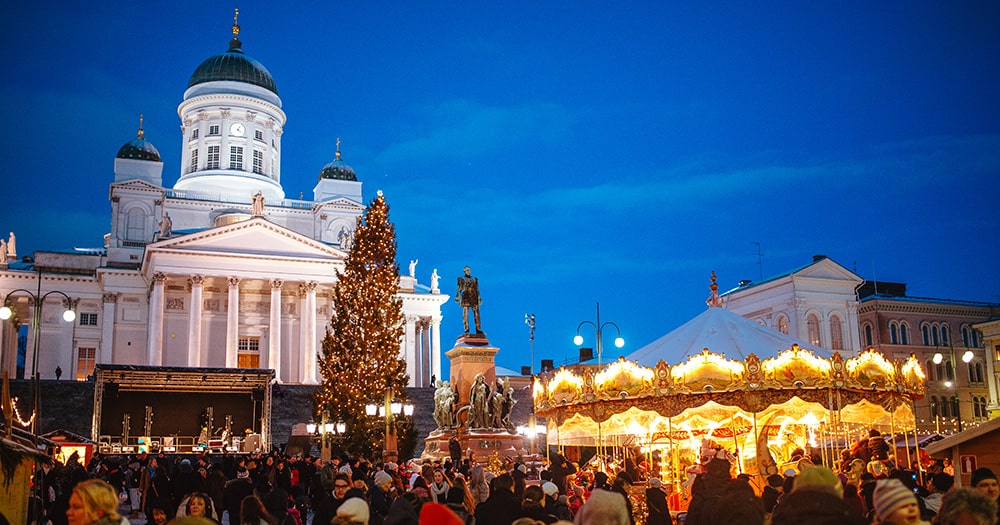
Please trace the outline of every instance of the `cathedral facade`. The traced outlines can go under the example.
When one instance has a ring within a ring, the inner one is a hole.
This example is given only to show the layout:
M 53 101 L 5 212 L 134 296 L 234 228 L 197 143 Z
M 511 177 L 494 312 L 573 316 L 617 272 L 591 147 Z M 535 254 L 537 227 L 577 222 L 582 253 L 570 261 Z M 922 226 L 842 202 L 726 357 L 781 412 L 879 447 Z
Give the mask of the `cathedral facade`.
M 96 364 L 273 369 L 278 382 L 318 384 L 317 354 L 333 311 L 333 289 L 350 245 L 357 218 L 363 214 L 362 184 L 337 149 L 334 160 L 320 170 L 311 200 L 287 199 L 281 183 L 281 139 L 286 119 L 275 81 L 264 66 L 243 52 L 237 24 L 227 51 L 204 61 L 192 74 L 178 109 L 182 133 L 180 174 L 172 188 L 163 184 L 161 157 L 142 131 L 117 152 L 109 195 L 112 220 L 101 248 L 66 252 L 41 250 L 19 260 L 13 251 L 0 266 L 0 290 L 13 314 L 0 328 L 0 366 L 14 378 L 20 368 L 24 378 L 36 370 L 43 379 L 87 379 Z M 406 324 L 399 351 L 407 363 L 411 386 L 430 386 L 432 376 L 441 377 L 440 337 L 441 307 L 449 298 L 438 290 L 435 276 L 429 286 L 420 283 L 412 270 L 400 278 L 399 293 Z M 59 315 L 69 305 L 78 315 L 69 323 Z

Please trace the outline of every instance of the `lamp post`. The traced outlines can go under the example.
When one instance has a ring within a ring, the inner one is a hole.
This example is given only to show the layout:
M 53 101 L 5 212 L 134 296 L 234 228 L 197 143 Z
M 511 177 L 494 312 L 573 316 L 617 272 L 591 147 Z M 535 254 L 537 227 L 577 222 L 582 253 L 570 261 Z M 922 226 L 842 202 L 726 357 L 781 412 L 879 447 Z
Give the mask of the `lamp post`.
M 578 346 L 582 345 L 584 340 L 580 332 L 581 328 L 585 325 L 590 325 L 594 327 L 596 332 L 596 345 L 598 356 L 598 365 L 602 365 L 602 356 L 603 350 L 602 335 L 604 327 L 609 326 L 613 326 L 617 332 L 617 336 L 614 341 L 615 347 L 622 348 L 624 345 L 624 340 L 621 336 L 620 329 L 616 323 L 609 321 L 601 322 L 599 301 L 597 304 L 597 317 L 596 322 L 586 321 L 582 321 L 578 326 L 576 335 L 572 341 Z
M 62 317 L 67 322 L 73 322 L 76 318 L 76 313 L 72 308 L 73 301 L 65 292 L 54 290 L 42 294 L 41 286 L 42 282 L 42 272 L 38 269 L 37 289 L 34 293 L 25 289 L 14 289 L 5 296 L 3 305 L 0 309 L 0 319 L 9 320 L 13 315 L 13 310 L 10 305 L 10 300 L 15 294 L 20 293 L 27 295 L 32 302 L 32 316 L 31 320 L 33 337 L 32 358 L 32 368 L 31 366 L 34 411 L 31 422 L 31 432 L 34 436 L 34 441 L 37 446 L 37 430 L 40 408 L 39 378 L 38 367 L 38 357 L 40 345 L 40 328 L 42 317 L 42 310 L 46 298 L 53 294 L 62 296 L 65 308 Z
M 953 407 L 955 411 L 958 422 L 958 432 L 963 432 L 962 423 L 961 404 L 958 392 L 958 374 L 954 346 L 949 343 L 949 363 L 951 367 L 952 377 L 948 379 L 944 382 L 945 387 L 954 389 L 954 395 L 952 399 L 954 403 Z M 962 361 L 967 364 L 974 358 L 974 354 L 971 350 L 967 350 L 961 357 Z M 936 364 L 941 364 L 944 358 L 942 353 L 938 352 L 933 355 L 932 361 Z
M 341 439 L 346 430 L 346 424 L 343 422 L 329 422 L 329 411 L 324 409 L 321 414 L 320 424 L 312 423 L 306 424 L 307 433 L 319 440 L 320 446 L 320 457 L 325 461 L 331 459 L 331 443 L 336 440 Z
M 383 462 L 397 461 L 398 457 L 398 450 L 397 439 L 395 431 L 395 418 L 401 416 L 405 416 L 409 417 L 413 415 L 414 407 L 411 403 L 404 404 L 395 400 L 394 390 L 390 383 L 386 388 L 384 396 L 381 414 L 379 412 L 379 405 L 375 404 L 367 404 L 365 408 L 367 416 L 378 417 L 380 414 L 384 419 L 385 428 L 383 450 Z

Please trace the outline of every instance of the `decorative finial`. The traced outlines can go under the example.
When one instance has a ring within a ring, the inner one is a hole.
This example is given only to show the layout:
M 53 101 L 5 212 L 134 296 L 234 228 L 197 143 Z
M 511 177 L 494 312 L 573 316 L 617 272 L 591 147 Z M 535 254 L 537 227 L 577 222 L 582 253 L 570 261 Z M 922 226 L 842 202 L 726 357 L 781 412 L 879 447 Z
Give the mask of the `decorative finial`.
M 240 28 L 238 24 L 238 18 L 239 12 L 238 8 L 235 9 L 234 18 L 234 24 L 232 27 L 232 32 L 234 36 L 234 38 L 238 37 L 238 36 L 240 32 Z
M 340 137 L 338 137 L 336 143 L 336 147 L 335 160 L 341 160 L 341 156 L 340 147 L 341 141 Z
M 383 194 L 382 190 L 378 190 L 377 192 L 377 196 L 382 198 Z
M 138 137 L 139 139 L 143 139 L 144 137 L 143 122 L 143 116 L 144 115 L 140 114 L 140 120 L 138 132 Z
M 710 296 L 706 302 L 706 303 L 710 308 L 719 307 L 723 307 L 723 302 L 721 298 L 718 293 L 718 286 L 716 282 L 717 278 L 714 271 L 711 272 Z

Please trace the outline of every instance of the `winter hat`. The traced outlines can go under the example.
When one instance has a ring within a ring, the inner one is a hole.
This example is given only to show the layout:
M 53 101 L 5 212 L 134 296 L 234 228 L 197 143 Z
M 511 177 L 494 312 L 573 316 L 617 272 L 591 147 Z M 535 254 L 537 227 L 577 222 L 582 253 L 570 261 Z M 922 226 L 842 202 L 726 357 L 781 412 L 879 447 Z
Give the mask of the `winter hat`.
M 374 479 L 374 486 L 381 486 L 386 483 L 392 481 L 392 477 L 387 473 L 383 471 L 380 471 L 375 474 Z
M 982 481 L 987 479 L 991 479 L 995 481 L 998 479 L 995 473 L 991 469 L 984 467 L 976 469 L 972 474 L 971 479 L 971 486 L 975 487 Z
M 662 484 L 661 480 L 658 478 L 650 478 L 648 482 L 649 487 L 654 488 L 659 488 L 663 485 Z
M 874 490 L 873 501 L 877 516 L 880 522 L 886 521 L 889 516 L 898 509 L 910 503 L 916 503 L 917 501 L 914 493 L 905 487 L 902 482 L 897 479 L 888 479 L 884 480 L 879 480 Z
M 546 481 L 548 482 L 543 483 L 541 487 L 543 491 L 546 495 L 551 497 L 558 493 L 558 487 L 554 483 Z
M 521 472 L 524 473 L 526 473 L 526 466 L 523 464 L 519 464 L 516 469 Z
M 237 475 L 235 476 L 239 479 L 245 479 L 249 478 L 249 472 L 246 468 L 242 467 L 241 467 L 237 470 Z
M 462 520 L 453 512 L 444 505 L 432 502 L 427 502 L 422 505 L 420 513 L 419 522 L 420 525 L 463 525 Z
M 630 523 L 624 498 L 621 494 L 600 489 L 595 489 L 577 515 L 575 523 L 583 525 L 626 525 Z
M 843 496 L 843 486 L 840 480 L 832 470 L 826 467 L 814 466 L 803 470 L 794 480 L 793 490 L 812 488 L 827 490 L 832 490 L 838 496 Z
M 350 498 L 345 501 L 338 508 L 336 514 L 337 518 L 344 518 L 348 519 L 353 523 L 358 523 L 367 525 L 370 517 L 368 504 L 362 498 Z

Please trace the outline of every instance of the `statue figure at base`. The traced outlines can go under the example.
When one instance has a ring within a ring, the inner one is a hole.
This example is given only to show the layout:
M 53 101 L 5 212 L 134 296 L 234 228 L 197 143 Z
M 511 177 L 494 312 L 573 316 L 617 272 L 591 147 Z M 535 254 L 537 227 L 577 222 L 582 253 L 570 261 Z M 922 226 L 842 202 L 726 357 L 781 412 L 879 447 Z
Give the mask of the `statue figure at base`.
M 479 292 L 478 285 L 478 279 L 471 276 L 471 270 L 469 266 L 464 266 L 464 276 L 458 278 L 455 299 L 463 309 L 463 325 L 466 334 L 471 333 L 469 328 L 469 309 L 473 312 L 476 333 L 481 334 L 480 312 L 479 308 L 482 303 Z
M 489 427 L 489 421 L 490 413 L 489 409 L 490 397 L 489 387 L 486 383 L 483 374 L 480 373 L 475 376 L 473 385 L 470 390 L 470 405 L 468 419 L 468 428 L 485 428 Z
M 435 405 L 433 416 L 440 430 L 448 429 L 454 426 L 453 413 L 452 407 L 453 401 L 453 394 L 449 382 L 439 380 L 436 384 L 437 387 L 435 391 L 434 398 Z

